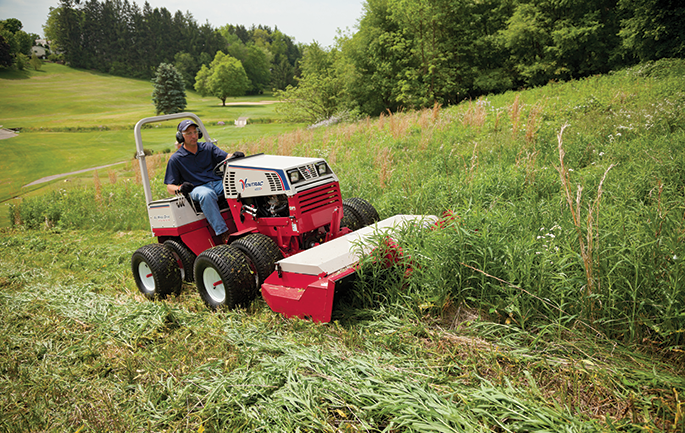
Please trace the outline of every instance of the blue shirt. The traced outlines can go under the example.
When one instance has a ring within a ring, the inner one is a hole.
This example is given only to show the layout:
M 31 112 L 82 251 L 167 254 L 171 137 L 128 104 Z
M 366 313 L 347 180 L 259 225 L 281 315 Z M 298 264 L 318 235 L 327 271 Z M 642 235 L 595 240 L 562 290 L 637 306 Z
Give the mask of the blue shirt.
M 226 152 L 220 149 L 214 144 L 206 142 L 197 142 L 198 149 L 195 154 L 187 151 L 182 145 L 170 158 L 167 165 L 164 183 L 167 184 L 180 185 L 184 182 L 189 182 L 196 186 L 202 185 L 211 181 L 221 180 L 220 176 L 216 175 L 213 171 L 216 165 L 228 156 Z

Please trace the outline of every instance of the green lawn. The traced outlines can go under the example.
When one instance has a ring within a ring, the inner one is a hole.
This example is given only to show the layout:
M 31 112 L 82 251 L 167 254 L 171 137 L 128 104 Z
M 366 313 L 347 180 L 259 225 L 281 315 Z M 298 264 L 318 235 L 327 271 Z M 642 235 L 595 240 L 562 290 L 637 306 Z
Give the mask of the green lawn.
M 151 99 L 152 83 L 147 81 L 116 77 L 95 72 L 73 69 L 62 65 L 46 63 L 40 71 L 0 71 L 0 86 L 2 90 L 0 101 L 0 126 L 22 131 L 17 137 L 0 141 L 4 156 L 0 162 L 0 203 L 7 203 L 10 199 L 51 187 L 50 183 L 27 187 L 23 186 L 44 177 L 130 160 L 135 150 L 133 127 L 140 119 L 156 115 Z M 217 98 L 203 98 L 198 93 L 187 91 L 187 110 L 198 114 L 205 124 L 212 138 L 219 140 L 219 146 L 229 149 L 239 142 L 254 140 L 266 135 L 274 135 L 289 131 L 301 125 L 284 123 L 281 115 L 275 112 L 275 104 L 259 105 L 255 103 L 274 100 L 271 94 L 227 99 L 225 108 Z M 174 148 L 175 122 L 167 122 L 158 129 L 146 130 L 143 136 L 145 147 L 157 152 Z M 256 122 L 244 128 L 236 128 L 230 123 L 239 117 L 248 117 Z M 8 224 L 6 209 L 4 205 L 0 209 L 0 227 Z M 93 174 L 80 174 L 81 178 L 90 178 Z

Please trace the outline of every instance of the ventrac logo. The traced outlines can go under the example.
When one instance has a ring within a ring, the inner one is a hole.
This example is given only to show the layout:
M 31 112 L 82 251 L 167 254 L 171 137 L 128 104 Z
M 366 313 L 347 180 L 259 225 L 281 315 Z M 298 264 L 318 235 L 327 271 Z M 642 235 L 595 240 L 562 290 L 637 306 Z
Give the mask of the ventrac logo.
M 264 182 L 262 181 L 249 182 L 247 178 L 245 179 L 240 179 L 239 182 L 241 186 L 243 191 L 248 188 L 257 188 L 261 189 L 261 186 L 262 188 Z

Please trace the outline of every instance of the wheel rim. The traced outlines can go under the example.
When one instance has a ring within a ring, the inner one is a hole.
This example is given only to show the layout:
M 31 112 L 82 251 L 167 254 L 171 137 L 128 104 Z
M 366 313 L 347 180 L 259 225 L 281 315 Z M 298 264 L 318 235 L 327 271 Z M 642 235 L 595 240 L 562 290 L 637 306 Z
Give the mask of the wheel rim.
M 245 256 L 247 260 L 249 266 L 250 272 L 253 276 L 255 284 L 255 287 L 259 288 L 259 274 L 258 274 L 256 266 L 252 260 L 250 259 L 249 255 L 245 254 Z
M 210 266 L 204 270 L 202 276 L 205 289 L 208 295 L 214 302 L 218 303 L 222 303 L 225 301 L 226 295 L 224 284 L 222 279 L 218 272 L 214 268 Z
M 172 252 L 173 255 L 180 270 L 181 278 L 183 280 L 185 280 L 185 270 L 182 259 L 181 258 L 176 252 Z
M 141 261 L 138 267 L 138 272 L 140 280 L 144 290 L 148 293 L 153 293 L 155 290 L 155 283 L 154 278 L 152 272 L 150 268 L 145 261 Z

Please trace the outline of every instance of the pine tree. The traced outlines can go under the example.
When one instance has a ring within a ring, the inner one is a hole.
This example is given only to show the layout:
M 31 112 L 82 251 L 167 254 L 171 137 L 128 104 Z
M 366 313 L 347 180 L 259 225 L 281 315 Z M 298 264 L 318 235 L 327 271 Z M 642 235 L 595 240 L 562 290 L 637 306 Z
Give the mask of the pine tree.
M 165 63 L 161 63 L 158 68 L 154 80 L 154 88 L 152 98 L 155 105 L 157 114 L 170 114 L 184 111 L 187 104 L 186 101 L 185 87 L 182 76 L 173 65 Z

